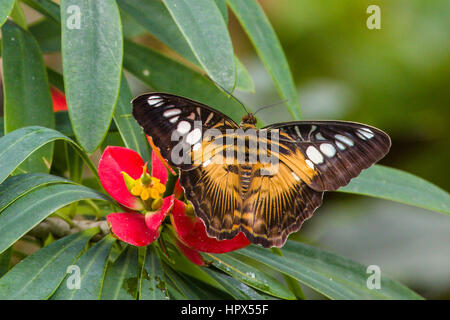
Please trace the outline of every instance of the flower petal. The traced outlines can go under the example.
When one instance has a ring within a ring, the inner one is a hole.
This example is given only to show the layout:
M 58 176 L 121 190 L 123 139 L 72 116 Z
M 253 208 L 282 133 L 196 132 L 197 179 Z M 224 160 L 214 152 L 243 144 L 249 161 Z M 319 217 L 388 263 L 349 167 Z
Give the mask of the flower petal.
M 144 162 L 138 153 L 128 148 L 112 146 L 108 146 L 104 151 L 99 162 L 99 177 L 102 185 L 107 192 L 117 201 L 121 204 L 129 208 L 136 210 L 141 210 L 144 208 L 142 202 L 136 197 L 129 192 L 123 178 L 122 172 L 126 172 L 132 179 L 138 179 L 141 175 Z
M 59 111 L 64 111 L 68 109 L 66 99 L 64 93 L 54 87 L 51 87 L 51 94 L 53 105 L 53 110 L 54 112 Z
M 240 233 L 230 240 L 216 240 L 218 239 L 208 237 L 204 223 L 200 218 L 192 218 L 185 214 L 185 203 L 176 199 L 172 211 L 172 223 L 180 240 L 186 245 L 193 249 L 204 252 L 217 253 L 223 253 L 239 249 L 249 245 L 250 243 L 243 233 Z
M 153 242 L 154 240 L 158 238 L 159 234 L 158 230 L 152 230 L 148 228 L 145 219 L 144 215 L 137 213 L 112 213 L 107 216 L 107 220 L 111 227 L 112 231 L 117 238 L 129 244 L 136 246 L 146 246 Z
M 180 184 L 179 183 L 179 179 L 177 179 L 174 189 L 173 193 L 175 196 L 175 198 L 180 199 L 184 191 L 183 190 Z
M 152 154 L 152 170 L 151 175 L 154 177 L 158 178 L 162 184 L 166 184 L 166 183 L 168 179 L 168 174 L 167 170 L 165 166 L 156 153 L 153 149 Z
M 192 249 L 185 245 L 179 240 L 177 238 L 176 243 L 181 252 L 192 262 L 197 265 L 202 266 L 204 265 L 204 262 L 202 256 L 196 250 Z
M 150 212 L 145 215 L 145 221 L 149 229 L 157 231 L 159 228 L 165 217 L 169 212 L 171 210 L 174 203 L 174 195 L 171 195 L 163 199 L 163 202 L 161 207 L 158 211 L 154 212 Z

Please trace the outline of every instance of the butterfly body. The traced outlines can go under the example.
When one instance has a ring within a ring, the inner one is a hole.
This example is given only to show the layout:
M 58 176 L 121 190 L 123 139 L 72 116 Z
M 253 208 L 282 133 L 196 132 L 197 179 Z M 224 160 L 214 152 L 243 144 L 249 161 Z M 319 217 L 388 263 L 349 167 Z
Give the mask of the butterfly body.
M 169 164 L 180 169 L 180 184 L 184 188 L 186 197 L 193 205 L 196 214 L 205 224 L 208 235 L 220 239 L 231 239 L 242 231 L 251 242 L 267 247 L 282 246 L 290 233 L 297 231 L 305 220 L 311 217 L 316 208 L 321 205 L 324 191 L 331 191 L 347 184 L 363 170 L 382 158 L 389 150 L 390 138 L 379 129 L 352 122 L 336 121 L 300 121 L 274 124 L 261 129 L 256 128 L 256 118 L 251 114 L 245 115 L 239 125 L 222 113 L 200 103 L 178 96 L 162 93 L 152 93 L 140 96 L 133 101 L 133 115 L 153 141 Z

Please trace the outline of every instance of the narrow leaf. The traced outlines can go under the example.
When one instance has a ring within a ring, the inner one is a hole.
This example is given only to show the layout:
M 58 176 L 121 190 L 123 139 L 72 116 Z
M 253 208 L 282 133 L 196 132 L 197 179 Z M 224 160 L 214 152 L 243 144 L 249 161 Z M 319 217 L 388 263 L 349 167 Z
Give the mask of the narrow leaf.
M 54 128 L 55 124 L 52 101 L 46 72 L 42 56 L 38 44 L 31 34 L 9 20 L 2 26 L 2 41 L 4 97 L 4 110 L 5 132 L 8 133 L 22 127 L 33 125 L 38 125 L 50 128 Z M 51 164 L 53 151 L 53 146 L 49 145 L 37 152 L 26 161 L 20 168 L 22 172 L 48 172 Z
M 4 181 L 8 175 L 9 175 L 28 157 L 41 147 L 55 140 L 62 140 L 69 143 L 79 154 L 95 175 L 97 175 L 97 170 L 85 153 L 80 148 L 77 144 L 67 137 L 55 130 L 37 126 L 31 126 L 18 129 L 0 138 L 0 162 L 3 166 L 0 166 L 0 183 Z
M 45 18 L 29 26 L 29 30 L 39 44 L 40 48 L 43 53 L 50 53 L 59 52 L 61 49 L 61 33 L 59 24 L 53 20 L 48 18 Z
M 167 287 L 163 271 L 162 263 L 158 255 L 154 246 L 148 246 L 146 250 L 144 263 L 141 272 L 139 294 L 139 300 L 159 300 L 168 299 L 168 294 Z
M 224 20 L 216 4 L 212 1 L 190 0 L 163 0 L 171 15 L 180 30 L 183 34 L 193 52 L 203 68 L 213 80 L 228 91 L 232 91 L 235 85 L 235 72 L 232 43 Z
M 132 104 L 131 106 L 132 95 L 129 87 L 126 78 L 122 75 L 121 87 L 116 109 L 114 115 L 114 121 L 124 142 L 126 147 L 134 150 L 138 152 L 144 160 L 146 162 L 151 161 L 150 157 L 151 153 L 148 142 L 143 131 L 132 116 Z
M 182 34 L 173 20 L 169 12 L 161 0 L 116 0 L 121 9 L 132 17 L 144 28 L 162 42 L 188 60 L 196 64 L 199 64 L 196 58 Z
M 80 272 L 80 277 L 79 288 L 67 277 L 52 296 L 51 300 L 96 300 L 100 297 L 102 285 L 105 273 L 106 265 L 111 248 L 115 240 L 111 235 L 108 235 L 82 255 L 74 264 Z
M 210 253 L 204 255 L 211 260 L 212 258 L 212 264 L 219 269 L 247 285 L 266 293 L 284 299 L 295 299 L 295 296 L 282 284 L 277 280 L 271 276 L 242 261 L 242 259 L 237 259 L 234 253 L 218 254 L 208 254 Z
M 131 246 L 127 246 L 111 266 L 108 267 L 103 284 L 102 290 L 101 299 L 112 300 L 134 300 L 137 298 L 138 280 L 138 251 L 137 247 Z
M 45 299 L 49 297 L 60 284 L 66 274 L 68 267 L 73 264 L 84 248 L 91 237 L 96 233 L 97 229 L 94 229 L 67 236 L 37 251 L 23 260 L 8 272 L 4 277 L 0 279 L 0 299 L 4 300 L 21 299 L 19 300 L 38 299 Z
M 9 269 L 11 264 L 12 251 L 12 246 L 6 250 L 2 253 L 0 255 L 0 278 L 3 277 L 4 274 L 8 272 Z M 1 283 L 1 278 L 0 281 Z
M 202 76 L 198 73 L 171 59 L 153 50 L 134 43 L 129 41 L 125 41 L 125 46 L 124 67 L 140 79 L 158 91 L 181 95 L 201 102 L 211 106 L 233 118 L 235 121 L 239 122 L 244 112 L 241 105 L 221 92 L 213 83 Z
M 66 97 L 71 121 L 75 135 L 83 148 L 88 152 L 93 152 L 101 143 L 105 136 L 112 118 L 120 87 L 122 60 L 123 53 L 122 34 L 119 11 L 114 0 L 95 1 L 83 0 L 61 0 L 62 54 Z
M 261 300 L 264 298 L 258 294 L 255 290 L 234 278 L 223 273 L 211 270 L 210 268 L 206 268 L 205 271 L 226 289 L 228 293 L 238 300 Z
M 45 218 L 57 210 L 73 202 L 87 199 L 106 200 L 110 200 L 105 196 L 98 192 L 83 186 L 68 184 L 56 184 L 39 188 L 28 193 L 15 201 L 3 210 L 0 216 L 0 254 Z
M 356 178 L 352 180 L 348 186 L 339 189 L 338 191 L 365 195 L 390 200 L 399 202 L 443 213 L 450 214 L 450 194 L 442 189 L 423 179 L 406 172 L 399 170 L 379 165 L 376 165 L 364 171 Z
M 10 177 L 3 182 L 0 186 L 0 212 L 4 210 L 8 205 L 16 200 L 20 197 L 33 190 L 42 186 L 47 185 L 59 183 L 74 183 L 63 178 L 47 174 L 39 173 L 31 173 L 29 174 L 23 174 Z
M 332 299 L 421 299 L 421 297 L 403 285 L 390 279 L 384 275 L 381 276 L 381 289 L 369 289 L 367 285 L 367 281 L 370 274 L 366 273 L 366 267 L 360 264 L 325 251 L 294 241 L 287 241 L 282 250 L 284 256 L 282 257 L 266 249 L 256 246 L 247 247 L 236 252 L 235 256 L 237 259 L 245 257 L 252 258 L 268 267 L 293 277 L 294 278 L 315 290 Z
M 253 81 L 248 71 L 242 63 L 237 57 L 235 57 L 236 73 L 237 71 L 236 80 L 236 89 L 238 90 L 250 92 L 254 93 L 255 92 L 254 85 Z
M 0 4 L 0 26 L 2 26 L 5 21 L 10 14 L 14 6 L 15 0 L 2 0 Z
M 230 7 L 237 17 L 253 44 L 257 53 L 271 75 L 279 93 L 283 99 L 287 99 L 286 105 L 293 118 L 297 120 L 301 118 L 300 106 L 298 100 L 298 96 L 287 61 L 280 43 L 270 23 L 259 4 L 254 0 L 227 0 Z
M 20 0 L 32 8 L 41 13 L 45 16 L 52 18 L 55 22 L 60 22 L 60 14 L 59 5 L 54 2 L 51 0 Z

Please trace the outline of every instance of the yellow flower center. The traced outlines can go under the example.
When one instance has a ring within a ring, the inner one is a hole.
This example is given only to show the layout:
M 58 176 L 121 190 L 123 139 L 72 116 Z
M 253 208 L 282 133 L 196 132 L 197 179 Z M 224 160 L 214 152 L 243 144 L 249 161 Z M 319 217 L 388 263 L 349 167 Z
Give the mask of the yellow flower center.
M 135 180 L 131 187 L 130 191 L 133 196 L 138 196 L 145 201 L 149 199 L 157 199 L 161 198 L 166 189 L 165 185 L 161 183 L 159 179 L 152 177 L 151 176 L 150 183 L 144 184 L 141 178 Z

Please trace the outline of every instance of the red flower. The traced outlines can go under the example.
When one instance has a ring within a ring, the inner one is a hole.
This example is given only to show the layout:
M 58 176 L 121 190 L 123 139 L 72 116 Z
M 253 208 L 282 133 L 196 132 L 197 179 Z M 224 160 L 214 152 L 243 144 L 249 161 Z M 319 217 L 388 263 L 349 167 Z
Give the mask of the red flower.
M 240 233 L 230 240 L 216 240 L 218 239 L 208 237 L 205 226 L 201 219 L 197 217 L 195 217 L 191 206 L 177 199 L 175 199 L 174 205 L 172 210 L 171 219 L 172 225 L 174 226 L 178 239 L 177 244 L 180 250 L 193 262 L 199 265 L 203 265 L 203 261 L 198 251 L 213 253 L 224 253 L 236 250 L 248 246 L 250 242 L 243 233 Z
M 54 87 L 51 87 L 50 90 L 53 103 L 53 110 L 54 112 L 61 111 L 65 111 L 67 110 L 67 106 L 66 99 L 64 93 Z
M 104 188 L 119 204 L 125 208 L 126 212 L 112 213 L 107 216 L 112 232 L 119 239 L 134 246 L 147 246 L 159 237 L 161 225 L 166 215 L 171 212 L 171 220 L 176 232 L 176 242 L 180 251 L 193 262 L 199 265 L 203 265 L 203 260 L 199 252 L 223 253 L 239 249 L 250 244 L 247 238 L 241 233 L 231 240 L 218 240 L 207 236 L 205 227 L 202 221 L 195 217 L 191 206 L 176 198 L 181 198 L 183 190 L 177 181 L 172 195 L 162 198 L 165 191 L 165 185 L 168 179 L 167 165 L 163 161 L 156 148 L 152 153 L 152 169 L 150 175 L 146 165 L 137 152 L 126 148 L 109 146 L 105 149 L 99 163 L 99 178 Z
M 111 226 L 113 234 L 118 238 L 123 241 L 136 246 L 147 246 L 159 237 L 159 229 L 161 224 L 173 205 L 174 199 L 173 194 L 163 199 L 161 197 L 165 190 L 165 184 L 168 178 L 167 170 L 153 153 L 152 157 L 153 163 L 151 175 L 149 173 L 146 165 L 137 152 L 121 147 L 106 147 L 99 163 L 99 176 L 102 186 L 115 200 L 129 212 L 112 213 L 107 216 L 107 220 Z

